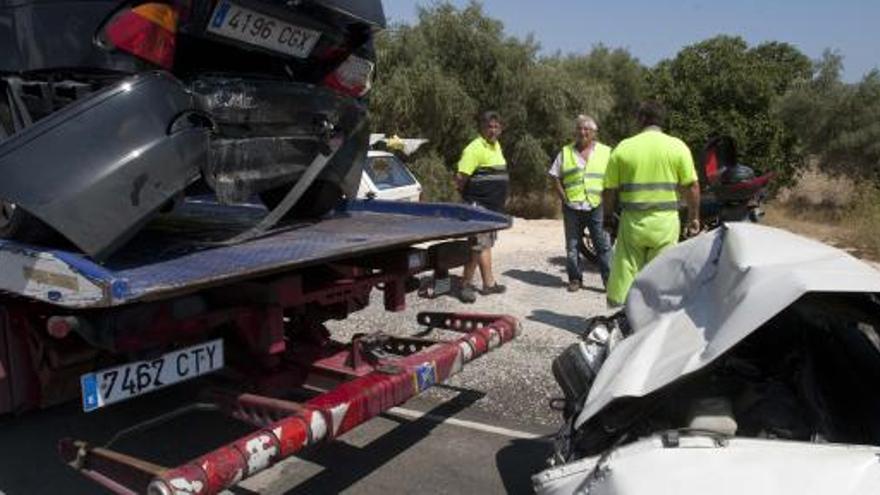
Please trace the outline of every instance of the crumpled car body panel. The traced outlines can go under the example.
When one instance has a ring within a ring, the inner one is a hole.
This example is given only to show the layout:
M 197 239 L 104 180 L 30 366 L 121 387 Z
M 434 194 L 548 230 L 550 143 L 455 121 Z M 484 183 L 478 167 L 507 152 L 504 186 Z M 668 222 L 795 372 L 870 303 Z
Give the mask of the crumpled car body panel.
M 13 202 L 63 235 L 86 253 L 99 259 L 111 252 L 135 233 L 142 222 L 197 178 L 207 158 L 209 128 L 186 126 L 172 133 L 172 125 L 178 117 L 196 109 L 196 101 L 182 84 L 168 74 L 153 72 L 131 77 L 80 100 L 40 121 L 4 142 L 0 148 L 0 196 Z
M 688 495 L 717 494 L 817 495 L 824 494 L 857 495 L 875 493 L 880 485 L 880 448 L 831 444 L 817 444 L 741 438 L 728 439 L 722 444 L 707 436 L 682 437 L 674 447 L 657 435 L 619 447 L 605 456 L 594 456 L 542 472 L 534 478 L 536 492 L 541 495 L 578 493 L 611 495 L 662 494 Z
M 802 296 L 811 292 L 836 293 L 880 293 L 880 273 L 869 265 L 842 251 L 779 229 L 744 222 L 732 223 L 688 241 L 663 253 L 638 275 L 629 294 L 625 310 L 634 334 L 620 343 L 603 364 L 574 426 L 580 428 L 618 399 L 644 397 L 704 368 Z
M 343 132 L 346 145 L 326 167 L 320 178 L 341 185 L 341 189 L 348 197 L 355 197 L 357 184 L 348 179 L 350 169 L 356 169 L 356 178 L 360 176 L 360 162 L 346 150 L 353 146 L 365 156 L 366 145 L 363 136 L 350 134 L 366 116 L 366 105 L 358 99 L 310 84 L 238 78 L 200 77 L 189 84 L 201 108 L 216 125 L 216 132 L 212 139 L 204 176 L 221 201 L 231 203 L 247 201 L 253 194 L 295 181 L 318 153 L 323 153 L 329 136 Z
M 245 202 L 261 191 L 295 182 L 316 155 L 325 152 L 324 138 L 341 133 L 345 143 L 319 177 L 338 185 L 343 193 L 353 198 L 358 187 L 368 131 L 352 132 L 366 116 L 366 107 L 358 100 L 327 89 L 301 83 L 220 78 L 195 80 L 187 87 L 168 73 L 154 72 L 131 77 L 73 103 L 0 144 L 0 197 L 15 203 L 63 235 L 90 256 L 101 260 L 132 236 L 143 222 L 201 175 L 224 203 Z M 190 115 L 203 119 L 202 125 L 190 125 Z
M 876 386 L 880 376 L 880 271 L 838 249 L 781 230 L 749 223 L 730 223 L 664 252 L 638 275 L 627 300 L 625 318 L 629 336 L 614 344 L 581 402 L 559 434 L 554 466 L 532 477 L 538 494 L 727 493 L 805 494 L 836 493 L 880 493 L 880 396 Z
M 15 135 L 0 144 L 0 198 L 42 221 L 91 256 L 99 260 L 110 256 L 148 219 L 198 177 L 204 178 L 223 203 L 245 202 L 264 192 L 281 198 L 320 155 L 329 153 L 328 140 L 342 138 L 342 145 L 316 178 L 315 189 L 320 185 L 323 212 L 332 207 L 331 201 L 356 196 L 367 148 L 366 97 L 356 87 L 329 83 L 351 57 L 371 69 L 358 74 L 368 78 L 374 64 L 373 33 L 386 25 L 380 0 L 287 2 L 276 0 L 235 0 L 235 4 L 282 22 L 318 33 L 310 52 L 294 54 L 211 30 L 219 6 L 215 0 L 182 2 L 174 45 L 174 64 L 162 76 L 153 73 L 158 67 L 112 43 L 105 28 L 134 4 L 117 0 L 0 0 L 0 87 L 10 103 L 0 106 L 4 129 L 0 136 Z M 17 237 L 14 230 L 8 236 L 32 242 L 44 242 L 44 237 Z

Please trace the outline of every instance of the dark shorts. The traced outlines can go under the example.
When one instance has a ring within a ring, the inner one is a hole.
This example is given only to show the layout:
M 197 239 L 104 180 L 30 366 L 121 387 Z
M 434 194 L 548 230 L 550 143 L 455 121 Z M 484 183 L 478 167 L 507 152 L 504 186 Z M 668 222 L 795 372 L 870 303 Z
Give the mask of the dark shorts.
M 508 194 L 508 181 L 504 180 L 495 180 L 483 181 L 471 179 L 466 186 L 462 196 L 464 201 L 469 204 L 480 206 L 495 212 L 504 213 L 506 203 Z
M 496 244 L 498 234 L 496 230 L 489 232 L 477 234 L 470 238 L 472 245 L 471 250 L 479 252 L 491 248 Z

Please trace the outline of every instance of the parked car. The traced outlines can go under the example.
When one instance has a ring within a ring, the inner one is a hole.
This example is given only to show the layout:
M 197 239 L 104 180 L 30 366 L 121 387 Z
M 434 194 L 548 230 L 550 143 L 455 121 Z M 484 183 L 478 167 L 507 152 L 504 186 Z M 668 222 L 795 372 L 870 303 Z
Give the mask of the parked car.
M 368 154 L 357 196 L 363 198 L 404 201 L 419 201 L 422 193 L 422 188 L 420 183 L 399 158 L 390 152 L 370 150 Z
M 401 138 L 395 135 L 388 138 L 385 134 L 370 134 L 370 150 L 367 155 L 367 161 L 364 168 L 357 197 L 364 199 L 376 199 L 406 201 L 419 201 L 421 197 L 422 187 L 418 180 L 409 169 L 402 158 L 412 155 L 423 145 L 429 141 L 425 139 Z
M 356 194 L 368 145 L 366 101 L 374 68 L 373 35 L 386 23 L 380 0 L 238 0 L 80 1 L 0 0 L 0 88 L 6 96 L 0 100 L 0 236 L 28 240 L 44 226 L 61 234 L 87 254 L 99 259 L 110 255 L 161 209 L 170 207 L 193 183 L 205 183 L 225 204 L 246 201 L 256 193 L 271 207 L 278 205 L 298 181 L 308 188 L 289 214 L 300 216 L 317 216 Z
M 550 468 L 532 477 L 537 494 L 784 494 L 880 494 L 880 313 L 880 272 L 840 250 L 781 230 L 739 221 L 703 234 L 663 253 L 638 275 L 623 312 L 611 318 L 596 318 L 582 341 L 570 347 L 554 361 L 553 370 L 566 398 L 557 404 L 564 414 Z

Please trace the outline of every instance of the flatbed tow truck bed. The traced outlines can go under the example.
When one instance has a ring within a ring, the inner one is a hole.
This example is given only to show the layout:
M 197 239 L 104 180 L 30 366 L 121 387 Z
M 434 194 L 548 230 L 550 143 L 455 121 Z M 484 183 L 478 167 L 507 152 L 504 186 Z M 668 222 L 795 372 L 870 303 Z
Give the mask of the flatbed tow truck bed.
M 47 250 L 0 239 L 0 291 L 70 308 L 97 308 L 162 299 L 204 288 L 395 249 L 425 242 L 460 237 L 507 227 L 510 221 L 500 214 L 456 204 L 405 203 L 373 200 L 351 202 L 328 217 L 308 223 L 282 225 L 258 238 L 235 245 L 221 243 L 255 222 L 266 212 L 262 206 L 223 207 L 209 201 L 188 203 L 179 213 L 154 223 L 116 255 L 103 264 L 98 264 L 81 254 L 62 250 Z
M 417 324 L 462 334 L 446 341 L 363 332 L 346 344 L 333 340 L 323 322 L 342 319 L 368 305 L 372 290 L 381 290 L 387 311 L 403 310 L 407 293 L 418 289 L 418 275 L 427 272 L 448 281 L 448 270 L 462 265 L 470 257 L 469 235 L 508 228 L 508 217 L 465 205 L 353 201 L 318 221 L 282 225 L 258 237 L 232 245 L 227 240 L 246 230 L 267 213 L 261 206 L 226 207 L 207 201 L 190 201 L 173 214 L 152 223 L 115 255 L 101 265 L 78 253 L 0 240 L 0 413 L 17 413 L 80 398 L 86 412 L 209 373 L 219 373 L 218 387 L 206 389 L 197 402 L 126 430 L 143 431 L 189 411 L 211 408 L 254 426 L 253 433 L 173 468 L 83 441 L 63 438 L 59 443 L 60 456 L 72 467 L 115 493 L 212 494 L 228 488 L 302 449 L 332 439 L 456 374 L 470 361 L 515 338 L 520 326 L 511 316 L 421 312 Z M 305 402 L 292 402 L 286 397 L 311 395 Z

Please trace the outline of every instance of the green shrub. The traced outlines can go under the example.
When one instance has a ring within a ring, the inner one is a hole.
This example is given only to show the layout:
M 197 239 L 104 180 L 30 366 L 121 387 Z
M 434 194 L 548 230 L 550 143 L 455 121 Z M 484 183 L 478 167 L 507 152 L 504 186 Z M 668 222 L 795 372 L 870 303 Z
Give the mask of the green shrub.
M 454 186 L 453 178 L 453 174 L 446 166 L 443 159 L 434 151 L 430 151 L 414 161 L 411 165 L 411 169 L 421 184 L 423 189 L 422 198 L 425 201 L 440 202 L 455 202 L 459 201 L 459 196 Z

